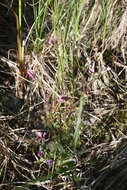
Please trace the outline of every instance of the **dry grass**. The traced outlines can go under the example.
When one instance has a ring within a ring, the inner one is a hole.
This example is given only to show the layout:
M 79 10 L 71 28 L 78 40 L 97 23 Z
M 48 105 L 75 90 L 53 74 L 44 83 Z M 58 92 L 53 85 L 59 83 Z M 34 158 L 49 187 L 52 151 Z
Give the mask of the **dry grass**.
M 127 120 L 126 113 L 126 68 L 127 57 L 126 52 L 126 33 L 127 29 L 125 21 L 127 16 L 127 12 L 125 2 L 116 0 L 115 1 L 109 0 L 105 2 L 85 0 L 87 2 L 80 4 L 65 0 L 60 2 L 58 6 L 52 1 L 44 5 L 44 10 L 42 32 L 41 37 L 37 38 L 34 26 L 37 24 L 33 15 L 33 5 L 27 1 L 24 2 L 25 7 L 32 16 L 28 14 L 24 15 L 25 19 L 24 26 L 24 60 L 25 76 L 20 75 L 15 52 L 17 45 L 16 39 L 15 20 L 12 24 L 7 25 L 8 18 L 11 17 L 13 22 L 13 15 L 4 8 L 0 21 L 3 25 L 3 29 L 0 29 L 0 60 L 1 64 L 0 69 L 0 168 L 0 188 L 3 189 L 72 189 L 115 189 L 116 181 L 122 180 L 118 185 L 119 188 L 126 189 L 126 163 L 125 159 L 126 155 L 126 142 L 120 141 L 119 138 L 126 136 L 126 124 Z M 24 97 L 20 100 L 19 95 L 18 80 L 23 80 L 24 88 Z M 39 52 L 35 52 L 35 41 L 39 39 Z M 14 30 L 14 39 L 12 40 L 9 35 L 11 29 Z M 4 34 L 9 37 L 9 42 L 3 38 L 3 34 L 6 29 L 8 32 Z M 12 7 L 16 11 L 15 1 L 11 1 Z M 46 161 L 53 160 L 52 166 Z M 43 137 L 44 131 L 48 136 L 47 138 Z M 119 142 L 124 145 L 120 149 Z M 6 18 L 4 13 L 9 14 Z M 77 14 L 81 11 L 81 15 Z M 117 174 L 113 176 L 115 171 Z M 0 3 L 0 10 L 2 6 Z M 38 153 L 43 155 L 39 156 Z

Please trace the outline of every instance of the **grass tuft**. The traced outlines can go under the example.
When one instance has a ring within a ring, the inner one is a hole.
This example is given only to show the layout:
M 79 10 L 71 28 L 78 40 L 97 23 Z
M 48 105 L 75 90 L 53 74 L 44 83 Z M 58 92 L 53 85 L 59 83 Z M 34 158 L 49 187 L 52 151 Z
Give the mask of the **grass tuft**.
M 119 189 L 124 190 L 127 188 L 126 179 L 126 136 L 127 116 L 126 112 L 127 108 L 127 97 L 126 93 L 127 89 L 126 80 L 127 61 L 126 48 L 126 26 L 127 9 L 124 1 L 112 0 L 102 1 L 98 0 L 94 1 L 86 0 L 27 0 L 11 1 L 5 0 L 1 0 L 0 5 L 0 22 L 1 26 L 0 31 L 0 133 L 0 189 L 14 189 L 72 189 Z

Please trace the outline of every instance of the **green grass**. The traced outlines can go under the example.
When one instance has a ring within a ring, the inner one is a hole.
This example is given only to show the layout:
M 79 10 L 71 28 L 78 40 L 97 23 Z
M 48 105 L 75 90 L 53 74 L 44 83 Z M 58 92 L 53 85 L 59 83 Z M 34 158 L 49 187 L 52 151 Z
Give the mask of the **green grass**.
M 118 110 L 122 107 L 126 110 L 126 85 L 123 67 L 117 67 L 116 62 L 123 64 L 123 53 L 121 47 L 117 49 L 113 50 L 113 44 L 115 39 L 115 44 L 119 43 L 117 39 L 113 38 L 121 21 L 122 14 L 125 10 L 122 2 L 110 0 L 105 1 L 71 0 L 41 0 L 29 2 L 25 0 L 25 4 L 30 10 L 29 14 L 33 14 L 32 21 L 27 19 L 28 32 L 23 38 L 24 28 L 25 6 L 23 10 L 23 1 L 19 0 L 18 8 L 18 24 L 17 29 L 18 33 L 18 53 L 19 63 L 23 65 L 25 69 L 25 75 L 21 75 L 24 87 L 24 100 L 22 108 L 19 113 L 15 114 L 10 121 L 4 120 L 5 116 L 1 116 L 0 124 L 1 128 L 0 136 L 1 136 L 0 144 L 3 155 L 1 164 L 0 179 L 2 184 L 10 183 L 14 181 L 12 185 L 15 189 L 32 188 L 32 184 L 38 186 L 41 182 L 43 187 L 48 183 L 47 188 L 58 189 L 66 188 L 67 189 L 83 189 L 84 186 L 89 187 L 98 176 L 101 169 L 109 164 L 109 160 L 107 155 L 108 150 L 105 150 L 105 143 L 107 147 L 115 139 L 119 139 L 126 130 L 120 131 L 118 119 Z M 16 85 L 18 75 L 17 70 L 21 68 L 16 65 L 14 70 L 11 70 L 15 82 L 13 83 L 14 95 L 19 90 Z M 14 177 L 10 178 L 7 176 L 11 169 Z M 4 105 L 8 106 L 1 97 L 1 108 Z M 8 61 L 9 67 L 13 65 L 10 58 Z M 49 137 L 43 137 L 44 134 Z M 100 147 L 104 145 L 104 149 Z
M 80 131 L 81 126 L 81 122 L 83 107 L 83 98 L 81 98 L 80 103 L 79 109 L 77 115 L 77 121 L 74 134 L 74 149 L 76 149 L 78 144 L 79 144 L 80 140 L 80 136 L 81 130 Z
M 33 30 L 34 36 L 34 51 L 37 55 L 39 52 L 41 47 L 42 39 L 44 34 L 43 30 L 44 32 L 44 27 L 46 26 L 44 26 L 46 23 L 46 18 L 48 18 L 47 16 L 49 9 L 49 5 L 51 4 L 51 0 L 44 1 L 40 1 L 36 2 L 37 1 L 33 0 L 33 4 L 34 20 L 34 32 Z

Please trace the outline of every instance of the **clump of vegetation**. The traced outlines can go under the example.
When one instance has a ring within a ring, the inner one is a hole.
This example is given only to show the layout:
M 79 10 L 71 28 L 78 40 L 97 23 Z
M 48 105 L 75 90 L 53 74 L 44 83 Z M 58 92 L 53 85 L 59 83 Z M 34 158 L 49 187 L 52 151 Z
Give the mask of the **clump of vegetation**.
M 15 0 L 9 1 L 0 1 L 0 11 L 1 9 L 0 22 L 1 26 L 0 33 L 0 129 L 0 188 L 17 190 L 22 189 L 93 189 L 91 190 L 103 189 L 107 190 L 114 189 L 120 189 L 124 190 L 127 188 L 126 179 L 126 139 L 125 137 L 127 132 L 126 128 L 127 118 L 126 116 L 127 98 L 126 92 L 127 88 L 126 81 L 127 59 L 126 50 L 127 46 L 126 42 L 127 28 L 126 20 L 127 16 L 126 2 L 117 0 L 106 0 L 102 1 L 98 0 L 36 0 Z

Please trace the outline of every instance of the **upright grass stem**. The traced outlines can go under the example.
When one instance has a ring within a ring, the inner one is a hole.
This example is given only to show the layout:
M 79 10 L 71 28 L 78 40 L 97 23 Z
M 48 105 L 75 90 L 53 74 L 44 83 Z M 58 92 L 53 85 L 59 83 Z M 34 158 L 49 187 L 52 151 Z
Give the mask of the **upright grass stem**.
M 18 9 L 18 17 L 15 12 L 15 14 L 17 27 L 17 38 L 18 52 L 18 56 L 19 70 L 18 85 L 18 93 L 20 98 L 23 98 L 24 94 L 24 80 L 26 73 L 24 66 L 23 59 L 23 52 L 22 41 L 23 43 L 22 38 L 22 23 L 23 11 L 22 6 L 23 8 L 23 0 L 19 0 L 18 3 L 19 3 L 18 6 L 19 4 Z
M 102 11 L 102 19 L 103 33 L 103 39 L 105 39 L 108 33 L 107 29 L 108 19 L 109 19 L 110 7 L 113 1 L 112 0 L 108 0 L 106 3 L 102 2 L 101 1 Z
M 77 117 L 77 121 L 75 130 L 74 135 L 74 149 L 75 151 L 77 147 L 80 139 L 80 133 L 81 123 L 81 119 L 83 107 L 83 98 L 81 98 L 80 101 L 79 109 Z
M 45 1 L 39 0 L 38 3 L 35 3 L 35 0 L 32 0 L 33 4 L 33 5 L 34 21 L 35 19 L 34 25 L 35 37 L 34 35 L 35 40 L 34 45 L 34 51 L 37 55 L 39 52 L 41 47 L 41 43 L 43 32 L 45 21 L 48 11 L 49 6 L 51 2 L 51 0 L 48 0 L 44 2 Z
M 22 16 L 23 12 L 22 7 L 22 0 L 19 0 L 18 15 L 17 27 L 18 33 L 17 37 L 18 47 L 18 52 L 19 60 L 19 64 L 23 64 L 23 59 L 22 55 L 23 57 L 22 46 Z
M 17 76 L 18 90 L 18 94 L 20 98 L 23 98 L 24 90 L 24 81 L 25 73 L 26 73 L 24 68 L 23 59 L 23 55 L 22 40 L 22 18 L 23 12 L 22 7 L 23 3 L 22 0 L 19 0 L 18 3 L 19 3 L 18 6 L 19 4 L 18 9 L 18 16 L 17 14 L 13 8 L 10 8 L 11 13 L 13 14 L 16 20 L 17 37 L 17 49 L 18 47 L 17 54 L 17 58 L 19 69 L 18 78 Z M 2 6 L 8 9 L 9 8 L 5 5 L 6 4 L 0 3 Z
M 68 75 L 72 77 L 70 81 L 74 81 L 73 74 L 74 68 L 76 64 L 74 57 L 75 57 L 74 53 L 76 48 L 76 44 L 79 34 L 79 28 L 80 20 L 83 8 L 85 4 L 85 1 L 83 0 L 75 1 L 77 0 L 71 1 L 65 1 L 65 3 L 61 3 L 60 1 L 55 0 L 54 3 L 53 18 L 54 30 L 56 37 L 57 35 L 58 46 L 58 50 L 59 54 L 58 58 L 57 77 L 57 83 L 58 87 L 62 87 Z M 71 90 L 73 89 L 73 85 L 71 82 Z

